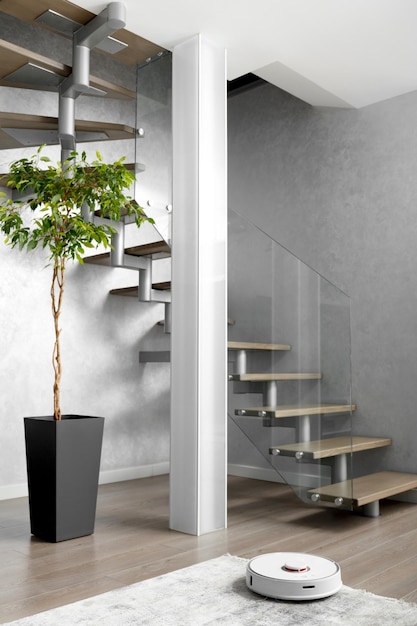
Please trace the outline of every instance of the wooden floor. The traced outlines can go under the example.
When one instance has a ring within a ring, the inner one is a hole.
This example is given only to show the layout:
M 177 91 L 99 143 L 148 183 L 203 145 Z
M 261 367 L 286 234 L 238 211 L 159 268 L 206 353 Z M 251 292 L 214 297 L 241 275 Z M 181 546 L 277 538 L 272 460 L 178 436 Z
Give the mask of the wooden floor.
M 248 558 L 260 553 L 280 551 L 308 552 L 336 560 L 340 565 L 344 584 L 383 595 L 417 602 L 417 505 L 388 501 L 381 502 L 381 517 L 369 518 L 333 509 L 311 508 L 301 503 L 286 486 L 235 477 L 229 478 L 229 529 L 195 537 L 168 530 L 168 476 L 161 476 L 100 487 L 95 535 L 56 544 L 45 543 L 30 536 L 26 498 L 0 502 L 0 623 L 2 623 L 155 576 L 227 553 Z

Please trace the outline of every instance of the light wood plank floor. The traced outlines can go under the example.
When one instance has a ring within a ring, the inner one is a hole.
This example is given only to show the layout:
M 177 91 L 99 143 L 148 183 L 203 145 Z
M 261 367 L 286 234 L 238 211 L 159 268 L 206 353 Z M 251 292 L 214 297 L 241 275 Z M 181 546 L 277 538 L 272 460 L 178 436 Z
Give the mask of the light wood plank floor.
M 344 584 L 383 595 L 417 601 L 417 505 L 388 501 L 381 503 L 381 517 L 369 518 L 337 510 L 313 508 L 303 505 L 286 486 L 236 477 L 229 477 L 229 529 L 195 537 L 168 530 L 168 508 L 169 488 L 167 475 L 145 479 L 101 486 L 99 490 L 96 529 L 92 536 L 55 544 L 45 543 L 30 536 L 26 498 L 0 502 L 0 623 L 15 619 L 155 576 L 227 553 L 249 558 L 260 553 L 280 551 L 308 552 L 336 560 L 340 565 Z

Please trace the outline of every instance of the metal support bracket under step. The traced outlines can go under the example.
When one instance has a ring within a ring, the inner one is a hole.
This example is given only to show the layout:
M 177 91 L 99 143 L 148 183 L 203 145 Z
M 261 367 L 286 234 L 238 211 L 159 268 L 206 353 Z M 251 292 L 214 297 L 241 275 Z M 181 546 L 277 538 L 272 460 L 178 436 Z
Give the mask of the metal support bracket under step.
M 380 513 L 379 499 L 377 501 L 369 503 L 365 505 L 363 505 L 362 510 L 363 515 L 367 517 L 379 517 Z
M 243 374 L 247 372 L 247 351 L 243 349 L 241 349 L 236 351 L 236 355 L 235 370 L 237 374 Z

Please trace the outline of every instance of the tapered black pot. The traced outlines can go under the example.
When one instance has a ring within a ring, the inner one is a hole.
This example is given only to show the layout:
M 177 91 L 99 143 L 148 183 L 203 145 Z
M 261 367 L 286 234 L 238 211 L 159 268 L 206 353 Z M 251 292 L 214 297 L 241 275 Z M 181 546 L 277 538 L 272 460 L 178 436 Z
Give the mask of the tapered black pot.
M 57 421 L 50 417 L 24 417 L 31 529 L 32 535 L 50 542 L 58 542 L 94 533 L 98 482 L 104 423 L 104 418 L 75 415 L 63 415 L 61 420 Z

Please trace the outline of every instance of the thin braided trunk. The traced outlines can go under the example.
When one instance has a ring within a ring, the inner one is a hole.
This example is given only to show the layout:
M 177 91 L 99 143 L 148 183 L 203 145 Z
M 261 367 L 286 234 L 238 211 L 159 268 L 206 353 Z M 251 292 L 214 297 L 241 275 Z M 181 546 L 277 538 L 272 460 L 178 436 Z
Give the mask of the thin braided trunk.
M 51 288 L 51 294 L 52 310 L 55 334 L 55 339 L 52 358 L 52 363 L 54 371 L 53 397 L 54 401 L 54 420 L 61 420 L 60 395 L 60 386 L 62 370 L 60 346 L 60 335 L 59 320 L 61 312 L 65 280 L 65 263 L 63 259 L 57 258 L 53 268 L 53 274 Z

